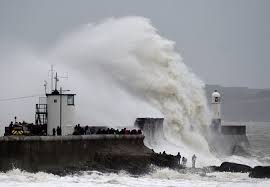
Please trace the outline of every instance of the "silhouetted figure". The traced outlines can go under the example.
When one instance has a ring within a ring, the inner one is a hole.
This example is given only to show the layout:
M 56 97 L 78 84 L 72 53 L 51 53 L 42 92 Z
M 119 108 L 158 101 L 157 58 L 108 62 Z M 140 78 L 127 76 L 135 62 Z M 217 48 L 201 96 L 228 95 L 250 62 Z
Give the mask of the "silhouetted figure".
M 56 131 L 57 131 L 57 135 L 60 136 L 61 134 L 61 129 L 58 125 Z
M 12 128 L 13 126 L 13 122 L 12 120 L 9 126 L 10 127 Z
M 182 157 L 182 163 L 183 167 L 186 167 L 187 159 L 184 157 Z
M 77 125 L 75 125 L 73 133 L 73 135 L 78 135 L 78 129 Z
M 196 168 L 195 167 L 196 158 L 197 158 L 195 154 L 192 156 L 192 168 Z
M 164 150 L 162 154 L 165 155 L 166 155 L 166 152 Z
M 177 155 L 178 162 L 179 166 L 181 161 L 181 156 L 179 151 Z
M 57 135 L 56 134 L 56 131 L 54 127 L 53 129 L 53 136 Z
M 80 134 L 80 135 L 84 135 L 85 133 L 84 128 L 81 127 L 79 128 L 80 132 L 79 130 Z
M 85 134 L 90 134 L 89 128 L 87 124 L 85 127 Z

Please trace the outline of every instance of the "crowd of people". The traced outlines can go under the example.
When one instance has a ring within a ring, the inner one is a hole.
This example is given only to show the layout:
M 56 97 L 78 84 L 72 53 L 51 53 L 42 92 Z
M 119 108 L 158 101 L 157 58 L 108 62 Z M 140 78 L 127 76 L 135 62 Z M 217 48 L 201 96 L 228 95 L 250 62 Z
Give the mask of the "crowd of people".
M 134 130 L 129 130 L 125 128 L 121 129 L 122 130 L 111 128 L 92 128 L 88 126 L 82 127 L 81 128 L 80 124 L 79 124 L 75 126 L 74 129 L 73 135 L 81 135 L 98 134 L 110 134 L 127 135 L 135 135 L 142 134 L 142 131 L 140 130 L 132 129 Z
M 197 158 L 195 154 L 192 156 L 192 168 L 195 168 L 196 158 Z M 182 158 L 182 166 L 185 168 L 187 164 L 187 158 L 183 157 Z M 179 152 L 178 152 L 177 156 L 179 165 L 181 164 L 181 156 Z
M 166 154 L 166 153 L 164 150 L 162 154 L 160 151 L 159 155 L 162 155 L 166 157 L 172 157 L 176 158 L 177 162 L 178 165 L 182 165 L 185 169 L 187 166 L 187 159 L 186 157 L 182 157 L 179 151 L 178 154 L 175 156 L 174 156 L 170 154 Z M 195 168 L 196 160 L 197 158 L 195 154 L 193 155 L 191 161 L 192 159 L 192 168 Z
M 108 128 L 106 130 L 104 129 L 97 129 L 99 130 L 95 133 L 98 134 L 112 134 L 127 135 L 135 135 L 142 134 L 142 132 L 143 131 L 134 129 L 132 130 L 128 130 L 125 128 L 124 128 L 119 131 L 118 129 Z

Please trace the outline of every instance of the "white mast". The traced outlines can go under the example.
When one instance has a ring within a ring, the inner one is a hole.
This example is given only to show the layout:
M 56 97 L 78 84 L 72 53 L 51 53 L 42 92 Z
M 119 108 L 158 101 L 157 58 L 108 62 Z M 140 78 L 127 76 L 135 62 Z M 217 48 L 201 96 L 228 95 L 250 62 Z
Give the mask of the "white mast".
M 54 87 L 53 83 L 54 75 L 53 65 L 51 65 L 51 71 L 50 69 L 51 75 L 51 93 L 53 90 L 53 85 Z
M 57 83 L 59 80 L 58 75 L 57 77 L 57 73 L 56 71 L 55 82 L 55 90 L 57 90 Z
M 44 84 L 45 92 L 45 96 L 47 93 L 47 82 L 48 81 L 44 80 Z

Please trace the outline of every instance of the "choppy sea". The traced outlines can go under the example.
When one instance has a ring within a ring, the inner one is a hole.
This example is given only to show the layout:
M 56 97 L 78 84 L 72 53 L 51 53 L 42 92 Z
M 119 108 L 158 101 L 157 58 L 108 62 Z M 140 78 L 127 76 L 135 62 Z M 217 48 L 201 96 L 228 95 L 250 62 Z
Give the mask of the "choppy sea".
M 187 172 L 188 173 L 182 173 L 166 168 L 161 169 L 157 168 L 151 173 L 141 176 L 133 176 L 123 171 L 117 173 L 102 173 L 95 171 L 82 172 L 73 175 L 59 176 L 44 172 L 32 173 L 26 172 L 19 169 L 14 169 L 4 173 L 0 173 L 0 186 L 35 186 L 42 187 L 48 186 L 52 187 L 57 186 L 57 187 L 68 186 L 78 186 L 82 187 L 87 186 L 96 186 L 94 187 L 102 186 L 106 187 L 125 186 L 136 186 L 134 187 L 151 186 L 155 187 L 168 186 L 172 187 L 175 186 L 230 186 L 261 186 L 270 187 L 270 179 L 257 179 L 249 178 L 247 173 L 239 173 L 221 172 L 208 173 L 205 175 Z M 270 123 L 248 122 L 250 123 L 245 123 L 247 126 L 247 133 L 250 144 L 250 149 L 252 157 L 251 159 L 256 159 L 260 162 L 264 163 L 264 165 L 270 165 Z

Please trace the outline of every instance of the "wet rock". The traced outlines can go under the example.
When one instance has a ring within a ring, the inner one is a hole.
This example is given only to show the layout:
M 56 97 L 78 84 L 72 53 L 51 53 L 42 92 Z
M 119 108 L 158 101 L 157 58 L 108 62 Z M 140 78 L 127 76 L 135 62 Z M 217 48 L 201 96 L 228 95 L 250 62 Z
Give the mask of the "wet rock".
M 164 154 L 152 153 L 151 158 L 151 164 L 161 167 L 168 167 L 172 169 L 180 169 L 183 167 L 178 164 L 178 158 L 175 156 L 168 154 Z
M 252 169 L 251 167 L 246 165 L 240 164 L 229 162 L 223 162 L 219 167 L 213 168 L 217 171 L 222 172 L 237 172 L 246 173 L 251 171 Z
M 251 171 L 249 175 L 249 177 L 256 178 L 270 178 L 270 166 L 258 166 L 254 167 Z

